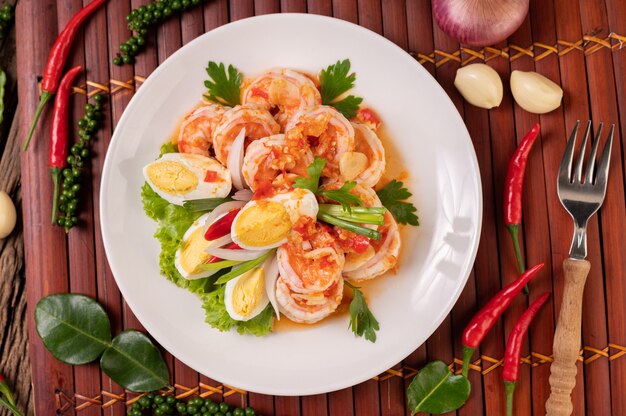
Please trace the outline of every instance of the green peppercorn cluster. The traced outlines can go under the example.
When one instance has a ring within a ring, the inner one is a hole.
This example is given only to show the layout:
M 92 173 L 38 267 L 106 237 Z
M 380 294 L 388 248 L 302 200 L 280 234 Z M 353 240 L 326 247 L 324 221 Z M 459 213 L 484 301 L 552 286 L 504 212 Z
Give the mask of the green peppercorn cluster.
M 60 213 L 57 219 L 57 225 L 65 227 L 67 232 L 74 226 L 78 224 L 78 218 L 79 192 L 81 188 L 81 177 L 86 159 L 90 156 L 88 145 L 93 138 L 100 125 L 103 118 L 103 106 L 104 96 L 97 94 L 93 96 L 93 104 L 88 103 L 85 107 L 85 116 L 78 121 L 78 133 L 79 141 L 71 146 L 70 154 L 67 158 L 67 167 L 63 169 L 62 174 L 63 179 L 62 186 L 62 192 L 59 198 L 60 203 L 59 208 Z
M 173 15 L 201 3 L 201 0 L 156 0 L 153 2 L 132 10 L 130 14 L 126 16 L 128 27 L 134 34 L 119 46 L 119 52 L 113 60 L 114 65 L 132 64 L 136 55 L 145 44 L 146 40 L 145 37 L 150 27 L 158 24 Z
M 11 26 L 11 24 L 14 18 L 14 9 L 12 5 L 7 4 L 0 9 L 0 40 L 4 38 L 7 34 Z
M 229 416 L 255 416 L 256 412 L 251 406 L 244 409 L 236 407 L 232 407 L 226 403 L 216 403 L 209 399 L 203 399 L 199 397 L 192 398 L 186 403 L 182 400 L 177 399 L 173 396 L 162 396 L 151 393 L 140 398 L 128 408 L 127 416 L 143 416 L 150 415 L 163 416 L 168 415 Z

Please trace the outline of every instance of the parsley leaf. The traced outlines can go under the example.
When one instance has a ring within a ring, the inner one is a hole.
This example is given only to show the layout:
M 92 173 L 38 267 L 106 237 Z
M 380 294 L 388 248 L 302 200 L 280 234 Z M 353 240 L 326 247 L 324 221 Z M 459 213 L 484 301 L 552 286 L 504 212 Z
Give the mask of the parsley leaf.
M 403 183 L 394 179 L 381 189 L 376 192 L 381 202 L 392 214 L 398 223 L 403 224 L 409 224 L 415 226 L 419 226 L 419 219 L 415 213 L 417 209 L 412 203 L 404 201 L 413 195 L 404 187 Z
M 351 211 L 350 205 L 364 206 L 363 202 L 359 196 L 350 193 L 350 190 L 356 186 L 356 181 L 348 181 L 343 184 L 341 188 L 337 190 L 333 190 L 323 191 L 322 195 L 327 198 L 340 203 L 346 212 L 350 213 Z
M 379 323 L 369 309 L 362 291 L 357 287 L 346 281 L 345 282 L 348 286 L 353 289 L 353 298 L 349 306 L 350 316 L 350 322 L 349 326 L 355 335 L 362 337 L 371 342 L 376 342 L 376 331 L 380 329 Z
M 325 159 L 316 156 L 313 162 L 307 168 L 307 172 L 308 178 L 300 177 L 296 178 L 293 187 L 296 188 L 308 189 L 315 194 L 317 193 L 319 184 L 319 180 L 323 169 L 326 163 Z
M 217 103 L 233 107 L 240 104 L 240 89 L 242 81 L 242 74 L 230 64 L 227 72 L 224 63 L 217 63 L 210 61 L 206 69 L 210 79 L 205 81 L 205 85 L 208 90 L 208 94 L 204 95 L 207 99 Z
M 363 100 L 362 98 L 351 95 L 339 101 L 330 104 L 334 107 L 340 112 L 348 119 L 355 117 L 359 108 L 359 106 Z
M 351 65 L 349 59 L 345 59 L 327 67 L 326 69 L 321 71 L 320 77 L 322 104 L 333 106 L 347 118 L 351 118 L 355 116 L 361 102 L 362 98 L 351 95 L 340 100 L 336 101 L 341 95 L 353 88 L 356 78 L 356 73 L 349 73 Z

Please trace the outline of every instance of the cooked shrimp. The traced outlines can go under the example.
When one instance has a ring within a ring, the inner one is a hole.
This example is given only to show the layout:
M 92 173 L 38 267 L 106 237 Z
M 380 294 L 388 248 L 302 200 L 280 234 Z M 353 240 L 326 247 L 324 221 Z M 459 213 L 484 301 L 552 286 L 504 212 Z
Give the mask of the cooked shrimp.
M 344 283 L 340 275 L 327 290 L 323 292 L 303 294 L 292 291 L 286 281 L 280 276 L 276 285 L 276 297 L 279 309 L 281 313 L 294 322 L 311 324 L 320 321 L 335 311 L 341 302 L 343 295 L 343 289 Z
M 225 111 L 224 107 L 218 104 L 208 104 L 196 108 L 185 117 L 181 125 L 178 138 L 178 150 L 182 153 L 191 153 L 209 156 L 209 152 L 213 139 L 213 134 Z
M 374 250 L 375 254 L 365 261 L 363 265 L 351 271 L 344 270 L 344 276 L 349 279 L 355 281 L 368 280 L 378 276 L 386 272 L 396 266 L 401 244 L 400 236 L 397 224 L 390 212 L 386 212 L 385 217 L 385 223 L 378 228 L 382 235 L 381 240 L 372 240 L 370 243 Z
M 219 124 L 216 128 L 214 134 L 214 140 L 213 144 L 216 157 L 221 163 L 226 164 L 230 147 L 233 142 L 244 126 L 246 130 L 246 145 L 255 140 L 279 133 L 280 128 L 269 112 L 258 108 L 247 106 L 237 106 L 225 112 Z
M 381 142 L 377 135 L 371 128 L 364 124 L 356 123 L 352 123 L 355 133 L 355 152 L 346 152 L 343 156 L 340 162 L 340 169 L 343 177 L 347 180 L 354 180 L 363 184 L 369 187 L 374 187 L 378 182 L 384 173 L 386 168 L 385 151 Z M 364 158 L 359 155 L 364 155 Z
M 339 165 L 343 153 L 353 151 L 355 146 L 355 134 L 354 129 L 350 122 L 334 108 L 329 106 L 316 106 L 311 109 L 305 110 L 295 115 L 287 126 L 285 135 L 287 139 L 303 138 L 307 140 L 315 156 L 319 156 L 326 159 L 326 163 L 322 176 L 336 178 L 340 176 Z
M 254 79 L 242 92 L 242 103 L 256 105 L 274 114 L 277 121 L 283 127 L 298 110 L 321 104 L 321 96 L 314 82 L 304 74 L 288 69 L 275 69 L 267 72 Z
M 311 152 L 307 147 L 292 140 L 291 143 L 286 140 L 283 134 L 279 134 L 257 140 L 251 143 L 248 147 L 246 151 L 243 163 L 242 171 L 244 179 L 251 189 L 255 190 L 260 183 L 273 181 L 280 173 L 287 172 L 294 173 L 300 176 L 306 175 L 306 168 L 313 160 L 313 156 Z
M 307 294 L 325 291 L 334 284 L 341 275 L 345 260 L 343 251 L 332 236 L 328 227 L 318 223 L 310 223 L 303 226 L 296 224 L 286 243 L 279 247 L 277 254 L 278 263 L 281 276 L 292 291 L 303 294 Z

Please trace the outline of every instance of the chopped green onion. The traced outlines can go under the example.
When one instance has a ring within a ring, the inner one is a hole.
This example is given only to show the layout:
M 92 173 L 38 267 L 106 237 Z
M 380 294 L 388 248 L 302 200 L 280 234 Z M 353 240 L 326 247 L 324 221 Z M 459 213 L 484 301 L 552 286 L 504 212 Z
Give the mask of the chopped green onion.
M 206 198 L 204 199 L 188 200 L 183 202 L 183 207 L 189 211 L 193 212 L 212 211 L 218 206 L 226 202 L 234 201 L 230 198 Z
M 322 213 L 318 213 L 318 219 L 327 223 L 338 226 L 347 230 L 367 237 L 376 240 L 381 240 L 381 233 L 375 230 L 370 229 L 338 218 L 333 216 Z
M 200 265 L 199 268 L 200 269 L 204 271 L 208 271 L 219 270 L 229 267 L 235 266 L 244 262 L 240 261 L 232 260 L 223 260 L 214 263 L 204 264 Z
M 353 223 L 362 224 L 367 224 L 380 225 L 384 224 L 384 216 L 377 214 L 358 214 L 354 215 L 334 215 L 336 218 Z
M 264 262 L 269 256 L 274 254 L 276 250 L 273 249 L 256 259 L 241 263 L 239 266 L 235 267 L 229 272 L 221 276 L 214 284 L 222 284 L 226 283 L 234 278 L 239 276 L 253 269 Z
M 386 214 L 387 209 L 383 207 L 371 207 L 355 206 L 349 207 L 353 213 L 364 214 Z M 330 215 L 344 215 L 348 212 L 341 205 L 331 204 L 319 204 L 320 210 L 324 210 Z

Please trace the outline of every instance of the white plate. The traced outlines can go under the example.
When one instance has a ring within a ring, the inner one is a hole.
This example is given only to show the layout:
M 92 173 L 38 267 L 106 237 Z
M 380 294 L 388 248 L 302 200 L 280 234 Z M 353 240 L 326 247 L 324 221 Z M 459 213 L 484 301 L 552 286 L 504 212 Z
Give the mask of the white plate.
M 155 339 L 177 358 L 199 372 L 224 383 L 255 392 L 277 395 L 306 395 L 332 391 L 359 383 L 393 366 L 421 345 L 435 330 L 454 305 L 465 284 L 475 257 L 481 228 L 482 200 L 479 173 L 474 150 L 462 119 L 441 87 L 411 56 L 381 36 L 353 24 L 322 16 L 291 14 L 256 17 L 222 26 L 189 43 L 156 69 L 131 100 L 116 129 L 106 157 L 101 188 L 101 222 L 106 254 L 119 288 L 136 316 Z M 200 301 L 193 294 L 178 288 L 159 275 L 158 260 L 159 244 L 152 236 L 156 226 L 143 212 L 140 196 L 143 166 L 152 161 L 180 118 L 202 97 L 206 63 L 210 60 L 232 64 L 245 74 L 255 74 L 275 66 L 289 67 L 315 72 L 330 64 L 348 57 L 357 76 L 356 92 L 379 113 L 410 174 L 407 184 L 418 208 L 421 226 L 405 230 L 399 273 L 379 279 L 372 284 L 370 306 L 381 325 L 376 344 L 356 337 L 348 330 L 348 319 L 335 319 L 305 330 L 277 332 L 263 338 L 218 332 L 205 323 Z

